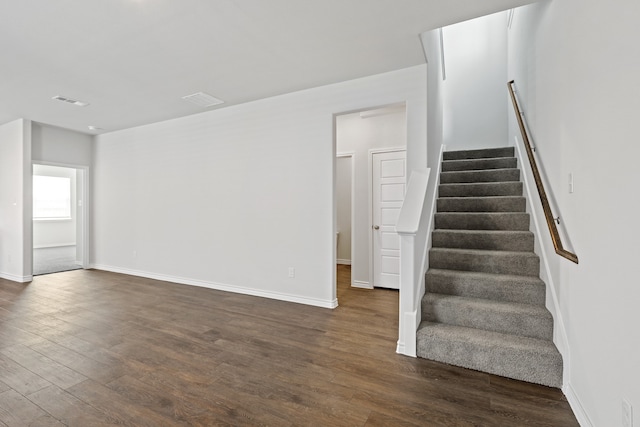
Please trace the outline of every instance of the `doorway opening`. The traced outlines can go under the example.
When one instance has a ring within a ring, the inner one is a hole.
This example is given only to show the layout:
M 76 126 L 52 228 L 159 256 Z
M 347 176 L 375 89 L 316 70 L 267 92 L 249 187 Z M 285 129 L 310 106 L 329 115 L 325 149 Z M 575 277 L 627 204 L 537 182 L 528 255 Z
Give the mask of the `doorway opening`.
M 375 232 L 382 232 L 374 229 L 374 225 L 373 188 L 374 159 L 378 159 L 377 153 L 390 152 L 405 152 L 407 143 L 406 106 L 404 102 L 387 106 L 334 115 L 334 137 L 335 149 L 334 170 L 335 230 L 336 234 L 335 257 L 337 272 L 344 279 L 344 274 L 349 273 L 351 287 L 370 289 L 377 287 L 394 287 L 376 282 L 373 271 L 381 271 L 376 264 L 382 259 L 374 253 Z M 391 228 L 395 231 L 395 222 Z
M 33 216 L 32 220 L 33 234 L 32 246 L 33 254 L 33 276 L 86 268 L 87 262 L 87 219 L 85 198 L 87 189 L 86 168 L 80 168 L 50 164 L 34 164 L 32 173 L 33 177 Z

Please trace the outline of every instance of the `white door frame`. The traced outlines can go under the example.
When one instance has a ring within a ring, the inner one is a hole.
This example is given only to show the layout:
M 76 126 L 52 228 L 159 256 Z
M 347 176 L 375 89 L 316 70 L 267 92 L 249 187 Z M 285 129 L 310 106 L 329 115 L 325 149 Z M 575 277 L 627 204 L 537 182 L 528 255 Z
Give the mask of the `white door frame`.
M 53 166 L 74 169 L 82 171 L 83 177 L 83 181 L 82 196 L 76 194 L 76 198 L 81 197 L 82 203 L 82 215 L 83 219 L 82 228 L 82 268 L 85 269 L 89 268 L 89 247 L 90 241 L 89 234 L 90 226 L 89 221 L 90 207 L 90 190 L 90 167 L 82 165 L 34 160 L 32 163 L 31 176 L 33 176 L 33 165 Z M 32 237 L 28 243 L 29 247 L 29 251 L 33 254 L 33 210 L 30 215 L 31 217 L 31 233 Z M 33 276 L 33 261 L 30 269 Z
M 397 152 L 407 152 L 406 147 L 390 147 L 384 148 L 370 149 L 368 153 L 368 190 L 369 192 L 368 197 L 369 201 L 368 205 L 369 213 L 369 258 L 369 282 L 372 289 L 374 288 L 374 265 L 373 234 L 371 231 L 374 225 L 373 222 L 373 158 L 374 154 Z
M 352 269 L 355 258 L 355 247 L 354 243 L 355 235 L 355 229 L 354 225 L 355 221 L 355 191 L 355 166 L 354 162 L 355 158 L 355 152 L 351 151 L 347 152 L 341 152 L 336 154 L 336 158 L 347 158 L 347 157 L 351 159 L 351 193 L 350 191 L 351 199 L 351 216 L 350 220 L 351 224 L 351 233 L 350 237 L 351 241 L 351 252 L 350 257 Z M 354 282 L 352 276 L 350 285 L 353 286 Z M 337 248 L 336 250 L 336 265 L 337 263 Z M 337 232 L 336 237 L 337 239 Z
M 332 159 L 332 185 L 333 189 L 332 202 L 332 214 L 333 233 L 331 240 L 333 243 L 331 251 L 333 255 L 330 259 L 332 262 L 331 269 L 332 297 L 335 301 L 335 306 L 334 308 L 338 306 L 337 293 L 336 259 L 337 259 L 336 242 L 337 221 L 336 196 L 336 160 L 338 151 L 337 147 L 338 143 L 337 130 L 337 117 L 344 115 L 377 109 L 402 104 L 405 106 L 405 115 L 407 114 L 408 108 L 405 100 L 398 102 L 376 105 L 337 112 L 332 113 L 333 130 Z M 354 219 L 352 222 L 352 269 L 357 254 L 354 248 L 355 244 L 355 222 L 354 207 L 352 211 L 352 215 Z M 371 150 L 383 152 L 386 151 L 406 151 L 408 138 L 405 135 L 404 143 L 401 147 Z M 372 180 L 371 162 L 373 153 L 369 153 L 369 181 Z M 371 203 L 369 203 L 369 227 L 372 227 L 372 210 Z M 373 253 L 370 236 L 369 247 L 369 259 L 371 260 Z M 369 283 L 371 283 L 372 277 L 372 265 L 370 260 L 369 277 Z M 355 174 L 355 154 L 354 158 L 352 173 Z M 369 182 L 369 194 L 371 191 L 371 182 Z M 405 130 L 408 130 L 407 124 L 405 122 Z M 354 200 L 354 193 L 352 190 L 352 200 Z M 351 285 L 353 286 L 353 275 Z M 371 199 L 371 193 L 368 197 Z

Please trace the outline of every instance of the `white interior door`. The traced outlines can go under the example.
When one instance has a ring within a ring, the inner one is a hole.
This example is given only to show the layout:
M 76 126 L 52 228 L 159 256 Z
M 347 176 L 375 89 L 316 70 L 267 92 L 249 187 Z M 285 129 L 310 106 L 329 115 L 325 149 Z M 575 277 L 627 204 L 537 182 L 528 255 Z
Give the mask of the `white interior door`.
M 395 228 L 406 190 L 406 151 L 401 151 L 377 153 L 372 154 L 372 216 L 373 224 L 372 228 L 373 254 L 373 286 L 380 287 L 399 289 L 400 253 L 400 240 Z

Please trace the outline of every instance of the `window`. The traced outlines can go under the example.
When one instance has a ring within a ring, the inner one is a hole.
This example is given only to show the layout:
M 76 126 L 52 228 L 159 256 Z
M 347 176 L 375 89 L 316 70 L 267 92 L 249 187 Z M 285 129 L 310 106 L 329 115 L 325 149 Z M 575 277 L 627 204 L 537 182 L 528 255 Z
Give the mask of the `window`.
M 71 219 L 71 179 L 66 177 L 58 177 L 33 175 L 33 219 Z

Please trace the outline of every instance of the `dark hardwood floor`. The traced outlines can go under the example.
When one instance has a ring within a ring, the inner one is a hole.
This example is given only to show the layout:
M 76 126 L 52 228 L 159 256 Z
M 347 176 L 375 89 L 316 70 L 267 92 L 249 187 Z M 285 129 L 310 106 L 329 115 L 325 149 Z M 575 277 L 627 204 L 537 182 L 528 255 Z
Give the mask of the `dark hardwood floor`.
M 0 279 L 0 426 L 88 426 L 111 425 L 150 426 L 188 425 L 351 426 L 571 426 L 578 425 L 561 391 L 396 354 L 398 291 L 349 288 L 350 268 L 338 267 L 340 308 L 330 310 L 98 271 L 74 271 L 38 277 L 30 284 L 18 284 Z

